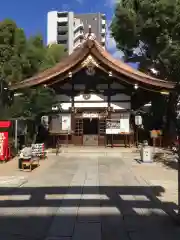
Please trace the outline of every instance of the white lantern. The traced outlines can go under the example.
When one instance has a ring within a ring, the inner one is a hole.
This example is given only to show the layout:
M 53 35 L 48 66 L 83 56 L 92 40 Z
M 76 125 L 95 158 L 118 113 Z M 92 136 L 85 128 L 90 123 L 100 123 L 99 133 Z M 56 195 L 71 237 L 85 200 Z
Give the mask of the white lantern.
M 136 115 L 135 118 L 135 125 L 140 126 L 142 125 L 142 117 L 140 115 Z

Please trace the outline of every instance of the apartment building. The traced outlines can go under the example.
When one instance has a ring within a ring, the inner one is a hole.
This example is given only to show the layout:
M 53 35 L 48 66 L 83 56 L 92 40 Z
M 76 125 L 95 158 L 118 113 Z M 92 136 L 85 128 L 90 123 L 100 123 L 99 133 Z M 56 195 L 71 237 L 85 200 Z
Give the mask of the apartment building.
M 47 23 L 47 44 L 58 43 L 64 45 L 65 48 L 68 52 L 70 54 L 81 44 L 83 40 L 86 33 L 88 33 L 89 29 L 89 25 L 91 25 L 92 32 L 96 35 L 96 38 L 103 47 L 105 47 L 106 31 L 106 21 L 105 14 L 98 13 L 80 14 L 76 14 L 73 12 L 64 12 L 50 11 L 52 12 L 48 12 Z

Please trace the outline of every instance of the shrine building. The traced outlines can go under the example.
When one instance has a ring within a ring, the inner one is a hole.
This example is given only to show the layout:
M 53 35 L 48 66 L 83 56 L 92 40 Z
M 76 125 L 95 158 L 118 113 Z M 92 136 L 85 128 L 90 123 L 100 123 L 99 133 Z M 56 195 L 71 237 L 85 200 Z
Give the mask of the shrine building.
M 54 67 L 50 68 L 39 74 L 21 82 L 11 86 L 11 90 L 18 92 L 26 88 L 33 88 L 42 85 L 45 87 L 50 87 L 54 89 L 56 93 L 58 103 L 52 109 L 49 125 L 49 132 L 52 138 L 59 138 L 61 143 L 65 143 L 76 145 L 103 146 L 108 144 L 108 137 L 113 138 L 113 144 L 118 145 L 125 144 L 129 145 L 133 144 L 134 134 L 134 128 L 132 116 L 132 112 L 152 100 L 153 96 L 157 94 L 169 94 L 174 88 L 174 83 L 158 79 L 134 69 L 120 60 L 115 59 L 105 50 L 101 46 L 96 40 L 95 36 L 90 32 L 80 47 Z

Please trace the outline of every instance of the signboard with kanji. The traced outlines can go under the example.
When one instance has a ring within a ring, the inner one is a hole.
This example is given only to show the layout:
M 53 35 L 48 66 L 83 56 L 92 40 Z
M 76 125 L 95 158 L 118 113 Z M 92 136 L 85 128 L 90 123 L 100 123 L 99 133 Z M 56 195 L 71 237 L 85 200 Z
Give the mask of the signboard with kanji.
M 32 155 L 35 156 L 43 157 L 45 153 L 45 150 L 44 143 L 35 143 L 37 144 L 33 144 L 31 145 L 32 149 Z
M 120 119 L 108 119 L 106 122 L 106 134 L 120 134 Z

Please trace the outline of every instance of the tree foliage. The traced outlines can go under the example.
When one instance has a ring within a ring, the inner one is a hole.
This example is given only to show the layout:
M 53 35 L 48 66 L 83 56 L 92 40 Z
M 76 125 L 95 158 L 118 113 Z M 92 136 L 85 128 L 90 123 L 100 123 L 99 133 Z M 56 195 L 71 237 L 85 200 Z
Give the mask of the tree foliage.
M 167 0 L 122 0 L 117 3 L 111 27 L 112 35 L 117 43 L 117 47 L 124 52 L 125 58 L 124 56 L 125 61 L 134 62 L 139 62 L 139 70 L 151 73 L 149 70 L 153 68 L 157 69 L 157 77 L 167 80 L 173 81 L 177 83 L 180 83 L 180 28 L 180 0 L 175 0 L 171 1 Z M 152 117 L 151 121 L 153 122 L 154 126 L 159 125 L 163 125 L 163 115 L 167 114 L 168 118 L 166 124 L 169 127 L 173 121 L 173 128 L 176 128 L 176 117 L 172 113 L 175 109 L 168 110 L 163 107 L 167 105 L 167 99 L 163 96 L 161 96 L 161 101 L 154 98 L 152 101 L 151 113 Z M 174 106 L 176 106 L 179 97 L 174 98 Z
M 112 34 L 117 44 L 117 47 L 125 53 L 125 60 L 128 61 L 139 62 L 139 69 L 146 72 L 152 67 L 157 69 L 159 77 L 172 80 L 177 82 L 179 81 L 180 67 L 179 69 L 180 63 L 180 0 L 171 1 L 167 0 L 121 0 L 116 4 L 115 12 L 111 26 Z
M 64 50 L 63 46 L 55 44 L 49 46 L 45 46 L 41 35 L 33 36 L 29 38 L 26 37 L 23 29 L 19 28 L 16 23 L 8 19 L 0 22 L 0 81 L 1 86 L 5 83 L 9 85 L 23 80 L 32 76 L 44 70 L 53 66 L 61 60 L 66 54 Z M 54 94 L 52 90 L 48 88 L 40 87 L 35 88 L 37 89 L 25 89 L 22 96 L 14 97 L 14 102 L 12 102 L 11 106 L 7 105 L 8 101 L 3 101 L 4 106 L 1 112 L 1 118 L 18 117 L 22 116 L 27 117 L 36 118 L 37 115 L 44 113 L 49 110 L 54 102 Z M 2 89 L 1 96 L 1 101 L 5 99 L 7 100 L 6 96 L 7 92 Z

